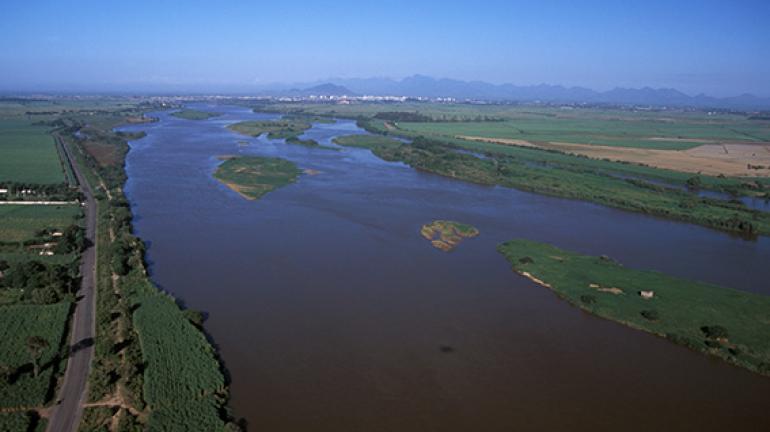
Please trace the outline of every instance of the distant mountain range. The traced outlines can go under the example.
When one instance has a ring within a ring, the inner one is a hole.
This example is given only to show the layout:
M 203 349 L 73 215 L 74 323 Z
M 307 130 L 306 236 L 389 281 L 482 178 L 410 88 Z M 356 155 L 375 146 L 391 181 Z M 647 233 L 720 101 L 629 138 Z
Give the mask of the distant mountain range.
M 748 94 L 733 97 L 719 98 L 703 95 L 691 96 L 670 88 L 617 88 L 603 92 L 581 87 L 568 87 L 544 84 L 531 86 L 519 86 L 512 84 L 494 84 L 478 81 L 465 81 L 450 79 L 440 79 L 419 75 L 415 75 L 401 80 L 382 78 L 332 79 L 316 83 L 304 84 L 310 87 L 298 89 L 299 85 L 285 90 L 273 90 L 268 93 L 290 96 L 305 96 L 314 95 L 337 96 L 348 95 L 397 96 L 483 100 L 500 102 L 507 101 L 559 103 L 589 103 L 683 107 L 712 108 L 747 110 L 770 109 L 770 98 L 761 98 Z

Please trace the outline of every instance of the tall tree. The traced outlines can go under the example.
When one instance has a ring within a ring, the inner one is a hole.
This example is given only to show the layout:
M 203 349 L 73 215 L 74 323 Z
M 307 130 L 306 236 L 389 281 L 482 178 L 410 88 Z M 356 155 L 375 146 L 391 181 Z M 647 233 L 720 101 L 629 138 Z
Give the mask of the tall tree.
M 44 351 L 49 345 L 48 341 L 42 337 L 36 336 L 30 336 L 27 340 L 27 349 L 31 356 L 34 368 L 34 375 L 36 378 L 39 374 L 39 361 Z

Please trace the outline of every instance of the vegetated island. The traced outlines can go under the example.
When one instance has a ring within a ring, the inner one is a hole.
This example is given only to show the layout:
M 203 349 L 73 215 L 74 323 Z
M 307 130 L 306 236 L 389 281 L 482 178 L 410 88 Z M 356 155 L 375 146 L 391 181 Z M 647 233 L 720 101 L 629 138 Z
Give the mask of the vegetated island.
M 421 229 L 420 234 L 436 248 L 446 252 L 449 252 L 456 248 L 461 242 L 468 238 L 472 238 L 479 235 L 479 230 L 470 225 L 452 221 L 440 220 L 436 220 L 429 224 L 423 225 Z
M 291 118 L 271 121 L 245 121 L 236 123 L 228 126 L 228 129 L 238 133 L 255 137 L 265 134 L 271 139 L 284 139 L 287 143 L 301 145 L 309 147 L 321 147 L 318 142 L 312 139 L 300 139 L 299 136 L 312 127 L 312 123 L 303 119 Z
M 334 143 L 341 146 L 363 148 L 372 150 L 385 148 L 388 147 L 396 147 L 402 144 L 401 142 L 387 136 L 370 134 L 361 134 L 359 135 L 352 135 L 340 136 L 333 139 Z
M 215 178 L 248 200 L 255 200 L 276 189 L 296 181 L 301 172 L 295 164 L 285 159 L 253 156 L 242 156 L 238 157 L 228 156 L 221 156 L 224 162 L 219 166 L 214 174 Z
M 731 363 L 770 377 L 770 333 L 768 329 L 770 313 L 770 297 L 669 276 L 658 272 L 629 269 L 605 256 L 599 257 L 583 255 L 563 250 L 548 244 L 519 239 L 499 244 L 498 249 L 512 265 L 514 271 L 542 286 L 549 288 L 574 305 L 594 314 L 665 338 L 698 351 L 719 357 Z
M 206 120 L 210 118 L 216 117 L 221 115 L 221 113 L 206 112 L 202 111 L 186 109 L 172 113 L 171 114 L 172 116 L 184 119 L 191 120 Z

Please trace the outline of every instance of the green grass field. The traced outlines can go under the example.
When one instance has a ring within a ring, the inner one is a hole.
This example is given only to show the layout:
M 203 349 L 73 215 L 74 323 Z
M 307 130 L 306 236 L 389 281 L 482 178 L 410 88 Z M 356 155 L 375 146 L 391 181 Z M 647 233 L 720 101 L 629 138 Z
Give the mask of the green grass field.
M 513 240 L 499 245 L 498 250 L 511 264 L 514 270 L 542 285 L 546 284 L 561 297 L 573 304 L 599 316 L 664 337 L 699 351 L 719 357 L 729 362 L 762 374 L 770 375 L 770 333 L 767 329 L 770 312 L 770 297 L 720 287 L 673 277 L 657 272 L 628 269 L 606 257 L 593 257 L 562 250 L 551 245 L 524 240 Z M 642 291 L 652 291 L 652 298 L 643 298 Z
M 653 128 L 648 128 L 648 124 L 613 124 L 609 122 L 569 120 L 529 119 L 512 121 L 494 122 L 439 123 L 416 123 L 398 122 L 399 128 L 425 136 L 467 136 L 524 140 L 534 142 L 560 142 L 614 146 L 677 150 L 690 148 L 703 144 L 696 142 L 671 141 L 664 138 L 673 138 L 682 139 L 683 137 L 670 137 L 663 131 Z M 740 140 L 739 136 L 734 138 Z
M 66 338 L 65 330 L 70 308 L 70 302 L 63 302 L 49 305 L 17 305 L 0 307 L 0 343 L 0 363 L 10 371 L 10 379 L 0 379 L 0 408 L 24 407 L 36 407 L 45 404 L 54 371 L 58 366 L 56 359 Z M 37 336 L 46 340 L 48 346 L 42 350 L 39 362 L 40 370 L 39 376 L 34 378 L 31 355 L 27 347 L 27 339 L 32 336 Z
M 248 199 L 258 199 L 269 192 L 296 181 L 301 172 L 293 163 L 283 159 L 250 156 L 246 157 L 237 157 L 225 160 L 218 168 L 214 174 L 215 178 L 243 196 Z
M 179 118 L 190 120 L 206 120 L 210 118 L 216 117 L 222 114 L 218 113 L 207 112 L 189 109 L 187 109 L 171 113 L 172 116 Z
M 37 231 L 47 228 L 63 229 L 73 224 L 82 212 L 80 206 L 72 204 L 59 206 L 43 205 L 0 205 L 0 242 L 18 242 L 33 238 Z
M 10 181 L 27 183 L 50 184 L 64 182 L 65 178 L 60 159 L 54 140 L 48 133 L 49 128 L 41 126 L 31 126 L 32 121 L 17 119 L 0 119 L 0 181 Z

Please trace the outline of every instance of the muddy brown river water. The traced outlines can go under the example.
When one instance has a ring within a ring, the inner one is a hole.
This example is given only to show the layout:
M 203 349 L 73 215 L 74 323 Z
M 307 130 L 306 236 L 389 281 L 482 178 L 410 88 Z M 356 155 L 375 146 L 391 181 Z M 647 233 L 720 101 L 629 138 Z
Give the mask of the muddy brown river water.
M 147 132 L 147 137 L 131 143 L 126 191 L 134 210 L 136 233 L 147 241 L 152 280 L 187 304 L 210 314 L 206 324 L 232 377 L 232 404 L 236 416 L 246 418 L 252 431 L 414 431 L 763 430 L 770 425 L 770 380 L 651 336 L 581 312 L 546 290 L 514 274 L 494 246 L 505 240 L 522 237 L 589 254 L 606 254 L 631 267 L 648 268 L 744 290 L 770 294 L 770 241 L 747 241 L 704 228 L 611 209 L 587 203 L 541 196 L 504 188 L 479 186 L 416 171 L 402 164 L 383 162 L 364 149 L 319 149 L 236 135 L 224 128 L 235 121 L 276 117 L 237 107 L 195 105 L 196 109 L 225 113 L 207 121 L 190 121 L 158 113 L 159 123 L 126 127 Z M 281 156 L 320 174 L 302 176 L 299 181 L 254 201 L 245 200 L 211 178 L 220 154 Z M 448 254 L 435 249 L 419 235 L 420 226 L 435 219 L 457 220 L 475 225 L 482 233 Z M 363 132 L 351 121 L 315 125 L 305 136 L 330 146 L 333 136 Z

